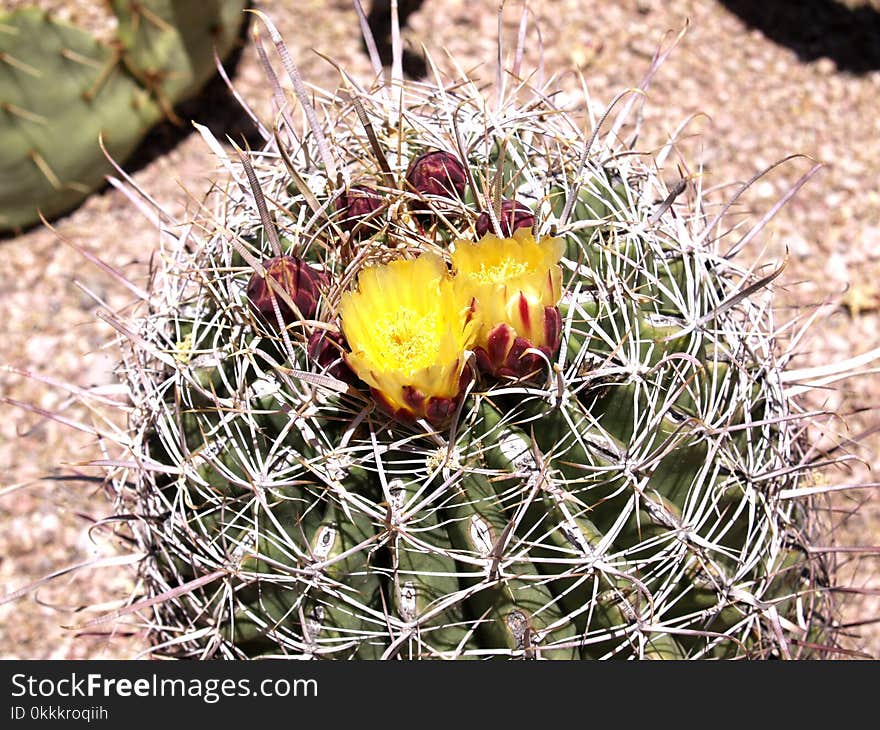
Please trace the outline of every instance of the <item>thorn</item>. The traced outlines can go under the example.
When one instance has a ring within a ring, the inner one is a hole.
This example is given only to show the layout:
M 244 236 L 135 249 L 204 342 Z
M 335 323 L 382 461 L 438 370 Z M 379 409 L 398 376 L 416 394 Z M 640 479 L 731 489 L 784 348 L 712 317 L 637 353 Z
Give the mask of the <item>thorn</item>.
M 96 69 L 103 69 L 104 64 L 98 59 L 89 57 L 67 48 L 61 48 L 59 52 L 62 57 L 73 62 L 86 66 L 89 66 Z
M 122 50 L 117 47 L 112 49 L 112 54 L 110 60 L 101 69 L 94 82 L 90 88 L 83 92 L 82 97 L 86 102 L 90 102 L 99 94 L 101 89 L 111 74 L 117 67 L 122 57 Z
M 3 111 L 31 122 L 43 125 L 47 125 L 49 120 L 45 117 L 28 111 L 8 102 L 0 102 L 0 107 Z
M 37 78 L 42 77 L 42 72 L 36 68 L 16 58 L 5 52 L 0 51 L 0 62 L 5 63 L 21 71 Z
M 679 197 L 685 190 L 689 181 L 688 177 L 682 177 L 676 184 L 672 190 L 648 219 L 648 223 L 652 225 L 657 223 L 662 216 L 672 205 L 677 197 Z
M 163 18 L 140 2 L 132 2 L 131 7 L 133 16 L 141 16 L 161 31 L 171 33 L 176 33 L 176 28 Z
M 51 168 L 46 160 L 35 149 L 31 149 L 28 153 L 28 157 L 32 160 L 53 188 L 57 191 L 64 189 L 64 185 Z

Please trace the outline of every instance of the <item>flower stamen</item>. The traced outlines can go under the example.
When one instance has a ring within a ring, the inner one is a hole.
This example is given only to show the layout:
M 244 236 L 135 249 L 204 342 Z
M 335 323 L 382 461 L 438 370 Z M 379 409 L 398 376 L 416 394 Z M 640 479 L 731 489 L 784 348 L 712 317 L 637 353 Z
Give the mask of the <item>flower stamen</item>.
M 410 376 L 416 371 L 429 366 L 435 362 L 440 350 L 440 342 L 437 317 L 430 315 L 420 315 L 408 309 L 402 309 L 384 316 L 376 323 L 377 339 L 381 348 L 379 360 L 384 364 Z

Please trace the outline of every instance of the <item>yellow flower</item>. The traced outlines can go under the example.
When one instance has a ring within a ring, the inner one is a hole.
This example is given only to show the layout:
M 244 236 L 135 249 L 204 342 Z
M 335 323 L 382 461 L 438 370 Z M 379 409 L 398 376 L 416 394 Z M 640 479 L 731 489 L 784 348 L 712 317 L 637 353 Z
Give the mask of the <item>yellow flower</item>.
M 470 303 L 457 300 L 444 261 L 435 255 L 425 254 L 413 260 L 401 260 L 363 270 L 359 275 L 357 290 L 344 293 L 340 306 L 341 326 L 351 351 L 345 358 L 356 375 L 369 385 L 378 401 L 393 414 L 406 418 L 424 418 L 435 425 L 441 423 L 452 414 L 470 374 L 466 368 L 464 354 L 472 345 L 478 327 Z
M 456 274 L 456 287 L 460 300 L 475 299 L 477 313 L 482 324 L 474 348 L 480 368 L 496 376 L 521 378 L 541 370 L 543 361 L 536 350 L 551 358 L 560 344 L 561 320 L 557 307 L 561 294 L 561 269 L 558 262 L 564 251 L 564 242 L 557 238 L 546 238 L 537 243 L 529 229 L 521 228 L 516 230 L 511 238 L 499 238 L 490 234 L 475 243 L 457 239 L 451 261 Z

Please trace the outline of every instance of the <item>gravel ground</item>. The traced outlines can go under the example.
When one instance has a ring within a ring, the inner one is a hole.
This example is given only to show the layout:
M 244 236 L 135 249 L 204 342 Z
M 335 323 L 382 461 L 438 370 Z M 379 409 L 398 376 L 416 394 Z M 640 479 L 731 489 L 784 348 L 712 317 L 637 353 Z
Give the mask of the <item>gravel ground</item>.
M 616 2 L 557 0 L 532 5 L 541 29 L 544 63 L 565 91 L 577 89 L 576 67 L 583 73 L 596 107 L 602 109 L 620 90 L 638 84 L 656 47 L 688 24 L 688 31 L 651 86 L 639 147 L 647 151 L 664 143 L 682 121 L 694 114 L 680 147 L 682 164 L 701 173 L 705 188 L 744 180 L 776 161 L 797 152 L 825 166 L 767 228 L 749 255 L 788 256 L 779 303 L 783 321 L 815 302 L 829 305 L 809 338 L 799 365 L 826 364 L 880 346 L 880 280 L 879 95 L 878 2 L 751 2 L 744 0 L 623 0 Z M 100 308 L 121 309 L 131 304 L 130 294 L 58 237 L 84 246 L 142 285 L 158 236 L 118 193 L 106 190 L 55 224 L 59 237 L 42 227 L 0 243 L 0 363 L 82 386 L 113 385 L 112 331 L 95 317 Z M 98 482 L 48 481 L 73 470 L 97 474 L 77 464 L 102 456 L 94 437 L 20 409 L 0 404 L 0 594 L 17 589 L 66 566 L 114 555 L 111 543 L 87 530 L 90 521 L 112 510 Z M 109 658 L 134 656 L 145 648 L 143 638 L 127 626 L 76 630 L 96 615 L 89 605 L 111 606 L 133 588 L 126 569 L 115 566 L 89 568 L 55 579 L 20 600 L 0 606 L 0 658 Z M 338 74 L 310 49 L 330 54 L 359 79 L 370 75 L 359 45 L 356 17 L 347 1 L 265 0 L 256 4 L 274 17 L 306 79 L 317 85 L 336 86 Z M 491 78 L 495 47 L 496 4 L 489 0 L 427 0 L 406 31 L 411 48 L 448 49 L 455 58 Z M 180 214 L 206 191 L 215 166 L 199 138 L 164 129 L 140 152 L 135 180 L 170 210 Z M 852 436 L 876 424 L 880 380 L 869 374 L 813 398 L 811 404 L 847 417 L 831 419 Z M 840 545 L 880 544 L 880 501 L 869 488 L 834 503 Z M 98 416 L 72 403 L 63 391 L 0 369 L 0 393 L 87 423 L 99 423 Z M 772 172 L 751 190 L 745 201 L 758 214 L 765 212 L 812 163 L 799 158 Z M 266 119 L 270 101 L 252 48 L 246 47 L 236 70 L 235 85 Z M 240 131 L 240 118 L 217 90 L 193 106 L 192 116 L 218 130 Z M 863 462 L 832 478 L 867 484 L 880 464 L 880 439 L 873 435 L 854 451 Z M 843 566 L 852 584 L 880 593 L 876 557 Z M 877 596 L 851 598 L 844 607 L 844 621 L 870 621 L 880 618 Z M 85 1 L 41 0 L 105 31 L 107 26 Z M 880 632 L 869 622 L 852 642 L 864 652 L 880 658 Z M 512 3 L 504 25 L 509 38 L 514 38 L 519 5 Z M 536 63 L 541 51 L 535 39 L 526 50 L 528 59 Z M 4 8 L 24 2 L 0 0 Z

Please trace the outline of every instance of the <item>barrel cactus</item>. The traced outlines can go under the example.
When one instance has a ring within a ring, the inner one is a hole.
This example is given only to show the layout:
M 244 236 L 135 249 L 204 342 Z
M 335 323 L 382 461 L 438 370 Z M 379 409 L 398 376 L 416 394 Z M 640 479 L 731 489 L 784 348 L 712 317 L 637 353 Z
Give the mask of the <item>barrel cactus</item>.
M 397 63 L 386 81 L 374 53 L 378 82 L 365 88 L 343 73 L 344 89 L 311 95 L 271 21 L 261 16 L 295 90 L 295 114 L 269 61 L 265 67 L 278 104 L 277 124 L 262 149 L 231 157 L 202 129 L 230 172 L 218 216 L 168 232 L 144 305 L 133 317 L 115 320 L 126 347 L 121 372 L 133 404 L 125 460 L 113 462 L 118 511 L 146 556 L 139 566 L 144 599 L 133 606 L 148 625 L 154 654 L 179 657 L 640 659 L 820 657 L 836 648 L 829 559 L 811 546 L 820 525 L 812 499 L 803 411 L 792 394 L 769 299 L 770 275 L 737 263 L 719 224 L 681 184 L 670 190 L 653 163 L 594 131 L 585 135 L 546 90 L 502 73 L 486 98 L 470 77 L 405 83 Z
M 13 230 L 38 222 L 40 213 L 48 218 L 71 209 L 102 183 L 112 168 L 98 144 L 101 134 L 108 153 L 118 160 L 125 160 L 157 121 L 174 117 L 174 106 L 194 95 L 215 73 L 215 53 L 225 58 L 236 44 L 247 0 L 212 0 L 203 4 L 174 0 L 114 0 L 109 5 L 117 21 L 114 43 L 101 42 L 83 29 L 66 23 L 35 7 L 0 13 L 0 149 L 0 231 Z

